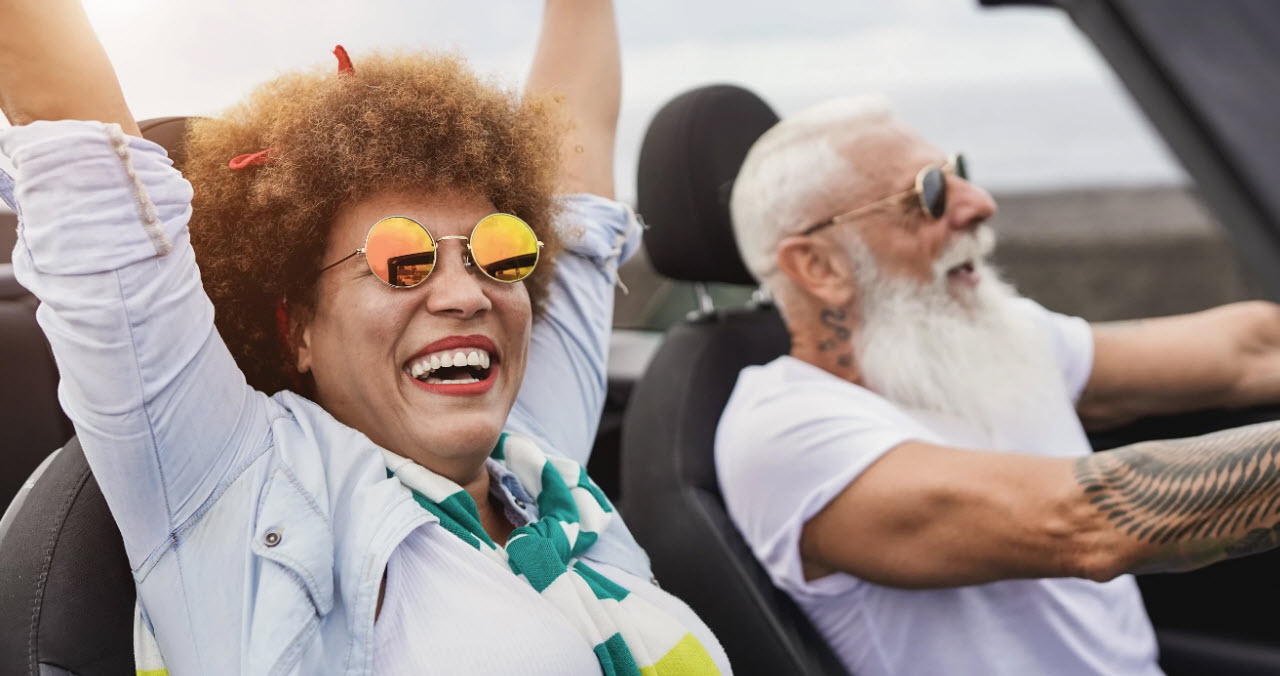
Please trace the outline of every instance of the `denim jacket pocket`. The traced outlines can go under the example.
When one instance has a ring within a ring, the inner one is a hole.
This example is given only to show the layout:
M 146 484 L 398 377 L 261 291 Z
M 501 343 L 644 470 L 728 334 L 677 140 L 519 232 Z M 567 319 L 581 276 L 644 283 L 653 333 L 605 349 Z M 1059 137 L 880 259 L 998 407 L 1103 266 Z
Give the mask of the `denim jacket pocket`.
M 316 635 L 320 619 L 332 609 L 334 588 L 334 544 L 329 520 L 321 511 L 314 500 L 285 467 L 276 469 L 268 481 L 261 497 L 251 545 L 257 567 L 257 583 L 250 629 L 249 673 L 289 673 Z

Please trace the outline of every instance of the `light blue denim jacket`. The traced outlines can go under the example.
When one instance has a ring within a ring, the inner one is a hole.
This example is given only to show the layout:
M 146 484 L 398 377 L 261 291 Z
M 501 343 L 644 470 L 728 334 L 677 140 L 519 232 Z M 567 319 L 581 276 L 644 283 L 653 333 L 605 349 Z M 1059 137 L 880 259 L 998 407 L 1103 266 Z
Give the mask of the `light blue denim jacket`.
M 41 122 L 0 132 L 0 148 L 16 167 L 16 185 L 0 174 L 0 191 L 20 215 L 18 242 L 13 255 L 15 275 L 42 302 L 36 316 L 52 346 L 61 376 L 59 400 L 73 422 L 96 478 L 121 530 L 140 597 L 168 667 L 177 674 L 369 673 L 377 593 L 389 555 L 411 530 L 433 519 L 397 480 L 387 478 L 379 449 L 361 433 L 338 422 L 313 402 L 287 391 L 270 397 L 249 388 L 213 325 L 213 308 L 203 289 L 186 228 L 193 192 L 157 144 L 122 135 L 117 126 L 86 122 Z M 600 197 L 567 197 L 559 225 L 568 249 L 558 264 L 547 316 L 535 323 L 525 383 L 509 420 L 509 427 L 583 463 L 589 454 L 604 396 L 606 360 L 616 266 L 638 243 L 638 227 L 628 208 Z M 647 558 L 619 521 L 591 551 L 592 557 L 649 579 Z

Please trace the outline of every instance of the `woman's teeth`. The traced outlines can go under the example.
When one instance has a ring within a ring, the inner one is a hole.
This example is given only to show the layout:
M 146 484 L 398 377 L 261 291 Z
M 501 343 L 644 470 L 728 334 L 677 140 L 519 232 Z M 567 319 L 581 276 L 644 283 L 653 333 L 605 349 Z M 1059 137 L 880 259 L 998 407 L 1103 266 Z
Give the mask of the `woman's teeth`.
M 468 349 L 462 350 L 450 349 L 422 356 L 409 363 L 405 369 L 414 379 L 433 384 L 465 384 L 477 382 L 487 377 L 491 362 L 491 355 L 484 349 Z

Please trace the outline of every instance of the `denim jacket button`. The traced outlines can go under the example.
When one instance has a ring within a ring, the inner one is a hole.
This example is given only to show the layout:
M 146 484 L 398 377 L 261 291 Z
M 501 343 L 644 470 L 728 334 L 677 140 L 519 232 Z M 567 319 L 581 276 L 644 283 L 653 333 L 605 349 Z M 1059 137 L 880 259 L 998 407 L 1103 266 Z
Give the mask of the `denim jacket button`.
M 281 542 L 281 534 L 277 530 L 273 530 L 266 533 L 264 537 L 264 544 L 268 547 L 275 547 Z
M 513 497 L 514 503 L 518 508 L 522 510 L 526 508 L 526 504 L 523 500 L 518 497 Z

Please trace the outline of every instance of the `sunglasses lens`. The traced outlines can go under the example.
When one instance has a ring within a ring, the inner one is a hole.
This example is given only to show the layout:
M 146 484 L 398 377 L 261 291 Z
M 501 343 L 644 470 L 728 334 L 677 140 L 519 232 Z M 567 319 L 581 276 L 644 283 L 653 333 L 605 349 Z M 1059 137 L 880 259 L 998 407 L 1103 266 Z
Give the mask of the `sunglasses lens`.
M 493 214 L 483 219 L 475 226 L 470 239 L 471 256 L 476 265 L 490 278 L 503 282 L 515 282 L 528 277 L 536 266 L 539 256 L 539 246 L 535 233 L 523 220 L 508 214 Z
M 953 157 L 954 174 L 963 179 L 968 180 L 969 175 L 965 158 L 963 154 L 956 153 Z
M 940 168 L 935 167 L 927 170 L 922 176 L 920 182 L 920 197 L 922 206 L 931 218 L 937 219 L 944 213 L 946 205 L 946 186 L 945 175 Z
M 422 225 L 411 219 L 403 217 L 388 217 L 376 223 L 370 231 L 366 243 L 365 257 L 373 273 L 385 282 L 395 287 L 411 287 L 421 283 L 433 270 L 435 259 L 435 241 Z

